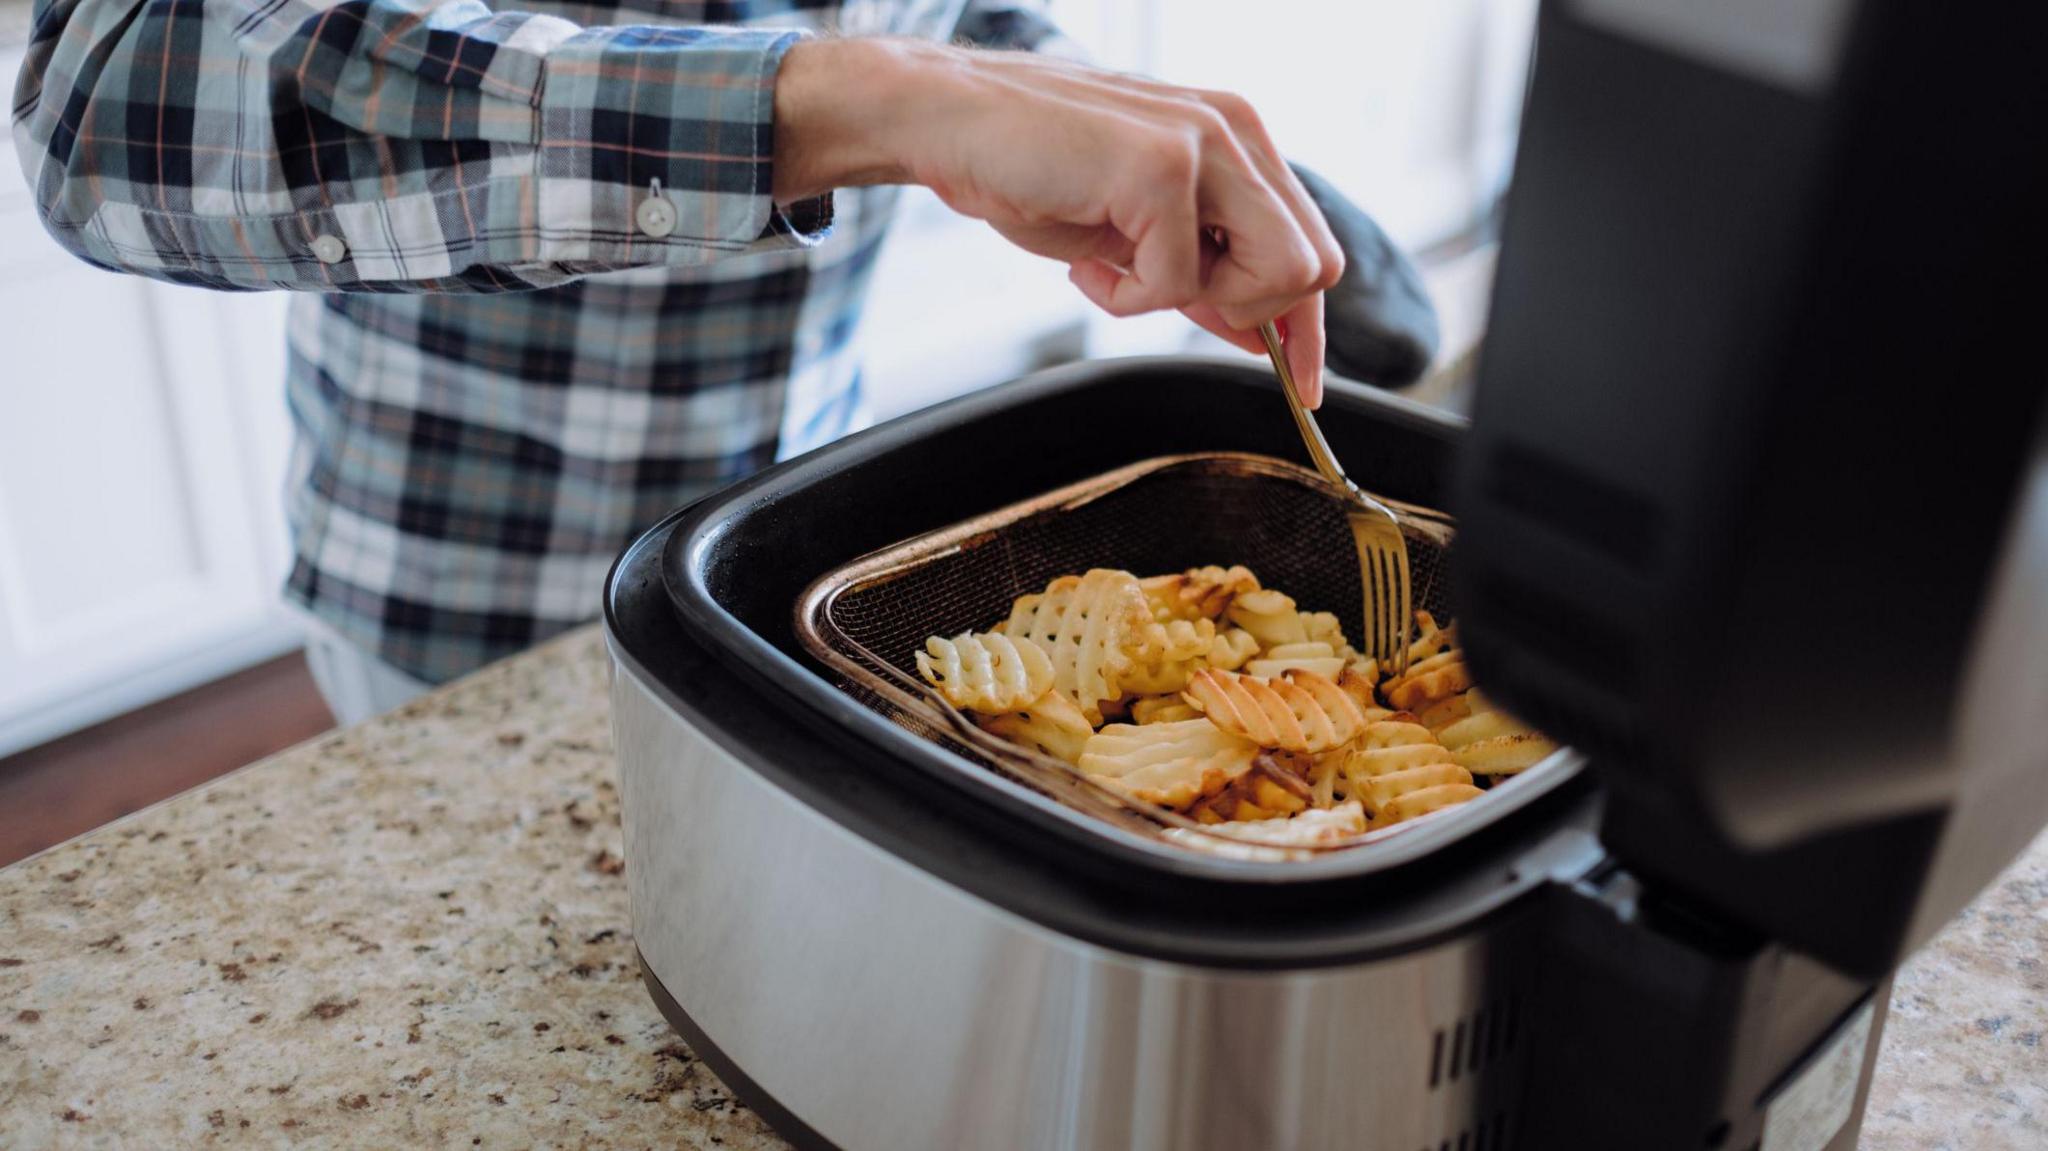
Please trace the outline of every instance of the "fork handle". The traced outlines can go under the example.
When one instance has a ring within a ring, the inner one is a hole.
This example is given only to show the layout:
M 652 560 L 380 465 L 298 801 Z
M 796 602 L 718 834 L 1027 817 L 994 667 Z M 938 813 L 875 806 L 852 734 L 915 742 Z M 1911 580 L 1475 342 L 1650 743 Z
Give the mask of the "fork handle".
M 1275 326 L 1271 321 L 1259 325 L 1259 330 L 1297 426 L 1315 466 L 1325 479 L 1347 488 L 1352 486 L 1339 464 L 1313 415 L 1301 401 Z

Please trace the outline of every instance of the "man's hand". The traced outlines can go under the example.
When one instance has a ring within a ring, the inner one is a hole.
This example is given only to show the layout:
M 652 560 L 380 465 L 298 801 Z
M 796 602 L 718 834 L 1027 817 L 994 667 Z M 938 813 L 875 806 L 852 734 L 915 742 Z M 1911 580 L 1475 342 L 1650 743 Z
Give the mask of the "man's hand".
M 775 196 L 784 203 L 843 186 L 904 182 L 927 186 L 956 211 L 988 222 L 1019 247 L 1069 264 L 1071 282 L 1106 312 L 1121 316 L 1173 307 L 1232 344 L 1263 355 L 1258 324 L 1278 319 L 1284 332 L 1291 367 L 1306 404 L 1321 402 L 1324 337 L 1321 292 L 1338 281 L 1344 262 L 1334 236 L 1247 103 L 1233 94 L 1180 88 L 1027 54 L 974 52 L 913 41 L 852 39 L 799 43 L 784 58 L 776 91 Z

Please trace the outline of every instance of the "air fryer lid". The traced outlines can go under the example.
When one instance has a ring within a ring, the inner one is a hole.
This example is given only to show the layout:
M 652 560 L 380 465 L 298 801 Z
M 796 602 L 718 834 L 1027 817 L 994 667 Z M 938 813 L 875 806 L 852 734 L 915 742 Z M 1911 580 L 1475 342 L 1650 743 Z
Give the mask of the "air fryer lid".
M 1611 793 L 1604 838 L 1635 869 L 1856 974 L 1880 973 L 1946 921 L 2048 821 L 2047 667 L 2048 499 L 2027 519 L 2014 500 L 2029 467 L 2040 472 L 2041 383 L 2031 320 L 2011 314 L 2037 292 L 2047 189 L 2027 148 L 2040 138 L 2048 84 L 2024 37 L 1990 38 L 1912 5 L 1867 0 L 1841 43 L 1832 83 L 1780 84 L 1721 67 L 1710 46 L 1639 43 L 1588 6 L 1545 5 L 1472 431 L 1460 462 L 1456 583 L 1464 645 L 1479 678 L 1528 719 L 1591 754 Z M 1906 221 L 1941 221 L 1938 237 L 1913 235 Z

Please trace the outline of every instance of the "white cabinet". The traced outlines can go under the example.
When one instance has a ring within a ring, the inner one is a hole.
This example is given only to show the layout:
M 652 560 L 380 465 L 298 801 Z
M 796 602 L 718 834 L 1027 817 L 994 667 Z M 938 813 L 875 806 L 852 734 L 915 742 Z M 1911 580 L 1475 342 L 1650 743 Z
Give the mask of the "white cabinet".
M 0 167 L 0 754 L 28 746 L 289 649 L 297 634 L 276 603 L 286 557 L 281 502 L 287 427 L 282 397 L 283 299 L 178 288 L 93 270 L 61 250 L 43 232 L 11 154 Z M 0 59 L 0 77 L 12 78 L 19 56 Z

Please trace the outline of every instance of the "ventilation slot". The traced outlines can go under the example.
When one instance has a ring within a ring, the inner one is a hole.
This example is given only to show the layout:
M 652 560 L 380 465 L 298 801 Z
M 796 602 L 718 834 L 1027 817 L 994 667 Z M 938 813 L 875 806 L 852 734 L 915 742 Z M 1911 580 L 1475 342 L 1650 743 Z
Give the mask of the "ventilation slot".
M 1484 1006 L 1468 1018 L 1459 1019 L 1450 1029 L 1437 1028 L 1431 1045 L 1429 1085 L 1433 1090 L 1447 1082 L 1454 1083 L 1464 1077 L 1476 1075 L 1487 1065 L 1510 1053 L 1517 1039 L 1519 1020 L 1519 1000 L 1511 995 Z
M 1509 1113 L 1503 1109 L 1482 1120 L 1476 1125 L 1432 1145 L 1425 1145 L 1420 1151 L 1509 1151 Z

